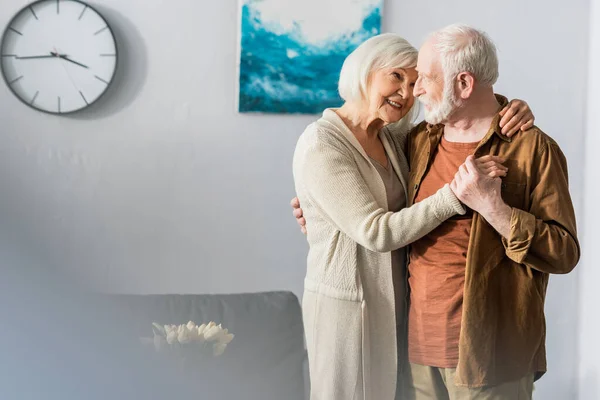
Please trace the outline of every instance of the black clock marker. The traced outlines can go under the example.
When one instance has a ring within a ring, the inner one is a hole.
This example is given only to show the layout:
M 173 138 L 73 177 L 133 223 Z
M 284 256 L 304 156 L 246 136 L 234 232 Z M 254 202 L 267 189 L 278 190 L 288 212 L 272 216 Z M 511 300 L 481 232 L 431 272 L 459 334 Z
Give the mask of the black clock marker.
M 36 92 L 30 103 L 32 106 L 33 104 L 34 103 L 36 99 L 39 94 L 39 91 L 36 91 Z
M 21 76 L 20 76 L 17 78 L 9 82 L 9 85 L 11 85 L 15 83 L 24 77 L 23 76 L 22 74 Z
M 22 36 L 23 36 L 23 34 L 17 30 L 11 27 L 8 28 L 8 29 Z
M 15 54 L 2 54 L 1 57 L 17 57 L 17 55 Z
M 84 8 L 81 13 L 78 19 L 79 20 L 81 20 L 84 14 L 88 7 L 89 6 L 85 5 Z
M 35 12 L 32 7 L 33 6 L 30 6 L 28 7 L 31 12 L 35 18 L 37 21 L 38 19 L 38 18 Z
M 81 91 L 79 91 L 80 94 L 87 106 L 88 105 L 89 105 L 88 101 L 87 100 Z
M 58 0 L 56 1 L 57 5 L 57 14 L 61 13 L 60 12 L 59 5 L 60 0 Z
M 101 78 L 96 75 L 95 74 L 95 78 L 99 80 L 108 85 L 108 82 L 105 80 Z
M 61 113 L 61 99 L 59 95 L 58 98 L 58 112 Z
M 117 55 L 115 54 L 100 54 L 101 57 L 114 57 Z
M 108 26 L 106 26 L 94 33 L 94 35 L 97 35 L 102 32 L 108 29 Z

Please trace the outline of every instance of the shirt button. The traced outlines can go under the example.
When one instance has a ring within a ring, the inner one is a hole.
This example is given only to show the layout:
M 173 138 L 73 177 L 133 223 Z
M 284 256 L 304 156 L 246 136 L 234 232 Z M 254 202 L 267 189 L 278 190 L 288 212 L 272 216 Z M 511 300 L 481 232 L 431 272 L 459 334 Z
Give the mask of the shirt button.
M 418 190 L 418 186 L 420 185 L 416 184 L 414 186 L 415 191 L 417 188 Z

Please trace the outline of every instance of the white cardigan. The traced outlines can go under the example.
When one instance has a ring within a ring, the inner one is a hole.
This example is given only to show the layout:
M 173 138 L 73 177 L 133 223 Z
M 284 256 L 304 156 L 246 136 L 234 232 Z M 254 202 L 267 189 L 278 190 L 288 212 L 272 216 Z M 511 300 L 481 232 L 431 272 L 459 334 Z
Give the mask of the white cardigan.
M 296 190 L 307 221 L 307 239 L 310 246 L 303 299 L 303 313 L 309 361 L 312 400 L 393 400 L 396 388 L 397 362 L 395 309 L 391 265 L 391 251 L 403 247 L 427 234 L 448 218 L 465 210 L 447 185 L 426 200 L 397 212 L 389 212 L 384 183 L 359 142 L 333 109 L 326 109 L 320 119 L 308 126 L 298 141 L 294 155 L 293 168 Z M 408 166 L 403 150 L 408 132 L 395 132 L 388 126 L 381 131 L 380 137 L 393 167 L 407 192 Z

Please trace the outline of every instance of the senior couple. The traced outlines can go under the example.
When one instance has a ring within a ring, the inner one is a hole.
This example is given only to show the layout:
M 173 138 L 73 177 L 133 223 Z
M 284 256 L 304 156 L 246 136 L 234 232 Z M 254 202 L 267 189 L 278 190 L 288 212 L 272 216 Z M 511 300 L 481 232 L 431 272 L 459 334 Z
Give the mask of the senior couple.
M 303 303 L 303 311 L 313 400 L 470 399 L 532 399 L 533 382 L 546 372 L 544 304 L 549 275 L 569 273 L 578 263 L 580 253 L 573 207 L 569 192 L 566 160 L 557 143 L 535 126 L 528 104 L 494 94 L 493 86 L 498 77 L 498 61 L 494 44 L 486 34 L 469 26 L 453 25 L 432 33 L 418 52 L 407 41 L 391 33 L 370 38 L 346 58 L 340 74 L 339 91 L 345 102 L 340 108 L 326 109 L 320 119 L 308 126 L 297 142 L 293 165 L 297 197 L 291 204 L 309 244 Z M 425 121 L 413 127 L 416 112 L 415 97 L 424 105 Z

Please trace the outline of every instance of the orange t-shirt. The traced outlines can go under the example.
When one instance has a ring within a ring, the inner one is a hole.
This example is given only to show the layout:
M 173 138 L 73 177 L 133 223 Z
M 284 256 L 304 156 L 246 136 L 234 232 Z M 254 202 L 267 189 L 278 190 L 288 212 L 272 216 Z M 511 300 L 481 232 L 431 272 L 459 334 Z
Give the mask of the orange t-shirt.
M 472 211 L 468 210 L 466 215 L 456 216 L 444 222 L 436 229 L 411 245 L 409 271 L 410 296 L 409 321 L 409 356 L 410 362 L 422 365 L 444 368 L 456 368 L 458 361 L 458 346 L 461 323 L 466 261 L 472 218 Z M 474 153 L 478 143 L 459 143 L 449 142 L 442 137 L 431 165 L 424 178 L 415 199 L 416 203 L 434 194 L 447 183 L 451 182 L 459 168 L 470 154 Z

